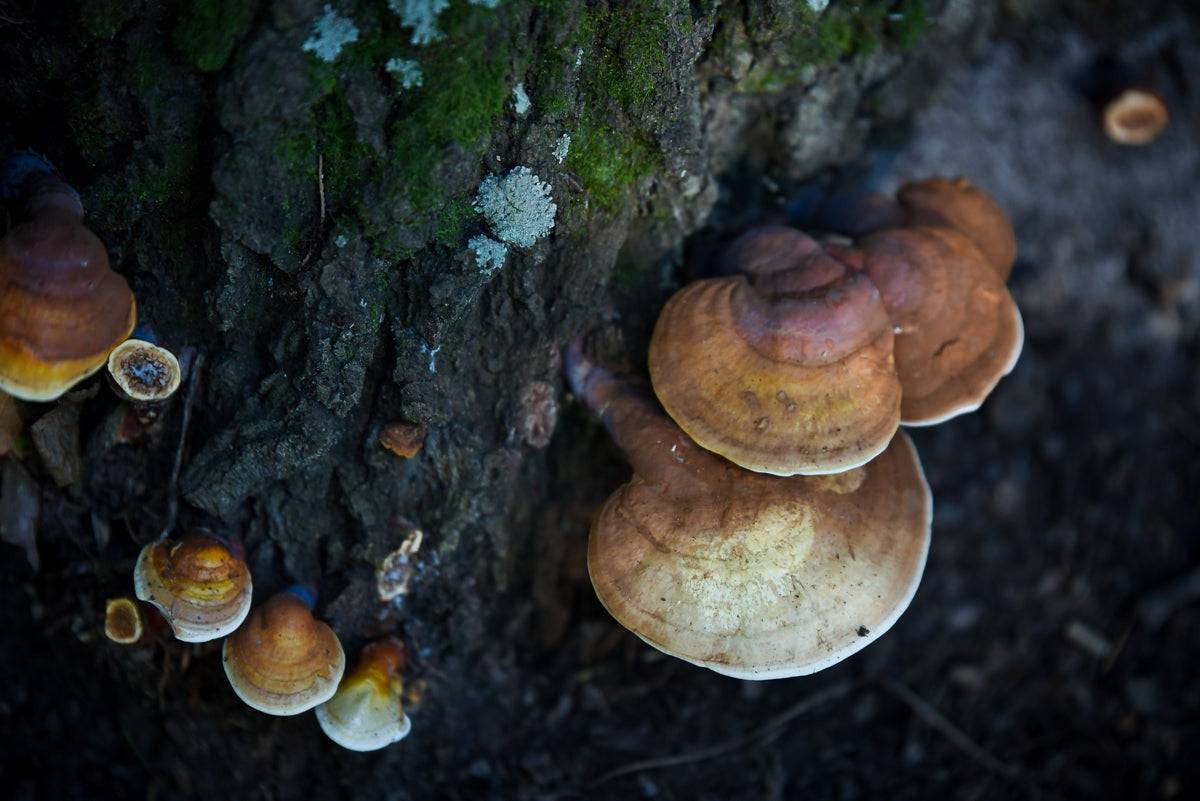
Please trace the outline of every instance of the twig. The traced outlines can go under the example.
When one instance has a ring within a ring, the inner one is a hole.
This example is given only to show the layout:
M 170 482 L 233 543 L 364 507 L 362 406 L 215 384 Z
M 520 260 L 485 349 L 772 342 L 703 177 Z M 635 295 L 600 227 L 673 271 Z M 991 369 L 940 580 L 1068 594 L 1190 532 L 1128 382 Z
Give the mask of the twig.
M 817 692 L 798 702 L 752 731 L 721 743 L 681 754 L 635 761 L 614 769 L 602 775 L 591 784 L 593 788 L 619 777 L 642 771 L 695 763 L 741 749 L 760 739 L 773 739 L 793 720 L 818 707 L 846 696 L 859 687 L 858 683 L 842 682 Z
M 1019 784 L 1034 795 L 1041 796 L 1039 789 L 1023 779 L 1015 767 L 1004 762 L 975 742 L 971 737 L 945 717 L 931 704 L 918 695 L 906 685 L 888 678 L 878 678 L 875 682 L 879 687 L 909 708 L 921 720 L 939 733 L 951 744 L 981 766 L 1007 780 Z
M 326 215 L 326 206 L 323 163 L 323 154 L 318 154 L 318 176 L 319 208 L 320 212 L 317 233 L 313 243 L 304 257 L 301 262 L 301 267 L 306 266 L 315 253 L 320 244 L 325 223 Z
M 178 485 L 193 406 L 206 353 L 201 349 L 196 354 L 188 371 L 188 388 L 185 395 L 180 434 L 169 484 L 168 495 L 167 520 L 161 533 L 159 539 L 166 539 L 175 527 L 178 511 Z

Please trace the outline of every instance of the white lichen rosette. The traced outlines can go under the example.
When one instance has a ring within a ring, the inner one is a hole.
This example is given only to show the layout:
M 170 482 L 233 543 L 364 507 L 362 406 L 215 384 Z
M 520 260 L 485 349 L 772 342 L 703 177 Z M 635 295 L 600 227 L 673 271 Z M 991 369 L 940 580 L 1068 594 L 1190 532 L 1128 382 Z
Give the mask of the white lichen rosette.
M 550 185 L 542 181 L 527 166 L 518 166 L 503 176 L 493 174 L 484 179 L 479 188 L 474 205 L 475 210 L 484 216 L 496 237 L 505 243 L 522 247 L 531 247 L 554 227 L 557 207 L 552 198 Z

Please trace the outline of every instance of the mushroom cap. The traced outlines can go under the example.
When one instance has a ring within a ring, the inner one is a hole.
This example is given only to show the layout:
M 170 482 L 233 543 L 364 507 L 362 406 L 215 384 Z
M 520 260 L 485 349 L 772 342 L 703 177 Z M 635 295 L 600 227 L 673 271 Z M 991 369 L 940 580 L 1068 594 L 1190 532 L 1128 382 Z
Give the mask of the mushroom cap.
M 932 425 L 978 408 L 1000 379 L 1014 368 L 1024 343 L 1021 316 L 1004 283 L 984 255 L 966 235 L 953 228 L 918 226 L 912 228 L 883 230 L 859 241 L 865 272 L 880 290 L 885 305 L 898 330 L 895 340 L 895 365 L 903 391 L 900 420 L 906 425 Z
M 783 678 L 813 673 L 850 656 L 886 632 L 910 603 L 922 574 L 930 539 L 932 500 L 913 446 L 902 432 L 880 456 L 860 468 L 836 475 L 784 478 L 703 464 L 707 455 L 673 443 L 702 479 L 697 487 L 644 479 L 639 472 L 607 500 L 592 524 L 588 553 L 589 573 L 600 601 L 621 624 L 663 652 L 726 675 L 747 679 Z
M 963 177 L 947 178 L 938 177 L 906 184 L 897 191 L 897 200 L 905 208 L 908 225 L 946 225 L 957 229 L 968 237 L 986 256 L 1004 282 L 1010 276 L 1016 255 L 1016 236 L 1005 212 L 992 197 Z
M 1102 113 L 1102 122 L 1105 133 L 1116 144 L 1137 146 L 1148 144 L 1156 139 L 1169 124 L 1169 111 L 1163 99 L 1155 92 L 1142 88 L 1127 88 L 1109 101 L 1104 107 Z
M 373 751 L 403 739 L 411 731 L 411 723 L 403 708 L 403 688 L 401 672 L 404 662 L 403 645 L 393 637 L 365 645 L 356 668 L 345 676 L 333 697 L 316 708 L 315 713 L 322 730 L 337 744 L 354 751 Z
M 108 370 L 120 392 L 131 401 L 142 403 L 150 403 L 164 401 L 176 392 L 181 382 L 181 370 L 178 360 L 171 352 L 152 343 L 138 339 L 128 339 L 112 350 L 107 359 Z
M 136 303 L 125 279 L 111 270 L 105 248 L 98 238 L 76 220 L 61 212 L 48 212 L 14 228 L 0 243 L 0 389 L 23 400 L 51 401 L 104 366 L 109 352 L 132 332 L 136 319 Z
M 130 598 L 120 597 L 106 600 L 105 619 L 105 634 L 108 639 L 116 643 L 125 645 L 137 643 L 141 639 L 144 629 L 142 617 L 136 602 Z
M 697 444 L 750 470 L 780 475 L 835 473 L 861 465 L 884 450 L 899 425 L 900 388 L 893 364 L 893 332 L 879 293 L 868 279 L 825 253 L 811 239 L 796 231 L 774 227 L 754 230 L 733 246 L 733 262 L 750 275 L 700 280 L 681 289 L 667 303 L 658 320 L 649 348 L 649 369 L 654 390 L 669 415 Z
M 345 656 L 338 638 L 327 624 L 314 618 L 308 605 L 295 594 L 284 592 L 274 596 L 251 613 L 245 624 L 226 639 L 223 648 L 223 659 L 226 674 L 235 693 L 249 706 L 264 713 L 283 716 L 299 714 L 327 701 L 336 691 L 344 670 Z
M 139 599 L 150 603 L 160 610 L 171 626 L 177 639 L 186 642 L 203 642 L 229 635 L 243 622 L 250 610 L 252 593 L 251 575 L 244 561 L 215 539 L 192 533 L 179 541 L 159 540 L 146 545 L 140 553 L 134 572 L 135 594 Z

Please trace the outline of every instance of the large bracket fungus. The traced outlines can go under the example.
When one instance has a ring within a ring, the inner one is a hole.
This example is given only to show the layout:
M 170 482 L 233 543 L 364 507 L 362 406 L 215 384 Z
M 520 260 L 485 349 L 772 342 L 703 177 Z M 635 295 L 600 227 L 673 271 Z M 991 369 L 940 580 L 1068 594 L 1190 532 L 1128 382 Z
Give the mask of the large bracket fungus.
M 394 638 L 386 638 L 364 646 L 358 664 L 345 676 L 333 697 L 316 708 L 315 713 L 322 730 L 337 744 L 354 751 L 374 751 L 403 739 L 411 731 L 411 722 L 405 713 L 401 672 L 406 661 L 404 646 Z
M 178 541 L 166 539 L 152 542 L 142 549 L 134 570 L 135 593 L 138 599 L 152 604 L 160 610 L 171 625 L 177 639 L 186 642 L 204 642 L 224 637 L 238 628 L 250 612 L 252 593 L 251 575 L 244 561 L 215 539 L 193 533 Z
M 832 257 L 811 238 L 790 228 L 763 227 L 751 231 L 732 246 L 731 264 L 744 274 L 690 283 L 671 298 L 659 318 L 649 349 L 649 369 L 655 391 L 667 412 L 696 443 L 748 469 L 778 475 L 837 473 L 864 464 L 883 451 L 899 426 L 901 393 L 893 362 L 893 331 L 878 290 L 863 276 Z
M 915 450 L 903 434 L 868 465 L 832 476 L 782 477 L 750 472 L 700 448 L 659 410 L 647 394 L 586 360 L 577 342 L 568 353 L 568 373 L 575 393 L 601 418 L 630 461 L 635 475 L 609 498 L 593 520 L 588 549 L 588 569 L 599 599 L 620 623 L 659 650 L 723 674 L 748 679 L 780 678 L 813 673 L 852 655 L 888 630 L 910 603 L 922 573 L 929 544 L 932 502 Z
M 136 303 L 125 279 L 111 270 L 104 244 L 82 224 L 84 211 L 77 194 L 45 160 L 28 152 L 10 157 L 0 168 L 0 196 L 17 206 L 21 220 L 0 242 L 0 390 L 28 401 L 52 401 L 105 365 L 109 352 L 130 335 L 136 320 Z

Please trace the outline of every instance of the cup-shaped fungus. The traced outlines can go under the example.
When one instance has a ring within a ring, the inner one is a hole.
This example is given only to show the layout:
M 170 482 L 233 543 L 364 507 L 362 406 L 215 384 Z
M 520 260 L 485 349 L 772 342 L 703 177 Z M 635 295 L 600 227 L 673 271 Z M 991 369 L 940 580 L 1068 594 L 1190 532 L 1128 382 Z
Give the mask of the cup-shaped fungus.
M 145 546 L 139 556 L 134 572 L 135 596 L 158 607 L 170 624 L 177 639 L 187 642 L 203 642 L 226 636 L 239 627 L 250 611 L 252 584 L 250 573 L 244 561 L 217 540 L 198 534 L 191 534 L 178 541 L 158 540 Z
M 0 195 L 24 204 L 22 219 L 0 242 L 0 389 L 18 398 L 33 401 L 51 401 L 104 366 L 110 351 L 130 334 L 136 321 L 136 303 L 125 279 L 111 270 L 104 245 L 82 224 L 83 210 L 77 195 L 44 160 L 30 154 L 18 154 L 0 166 Z
M 106 601 L 105 618 L 105 634 L 108 639 L 116 643 L 126 645 L 137 643 L 143 637 L 144 625 L 141 613 L 136 601 L 127 597 L 111 598 Z
M 178 389 L 181 378 L 181 370 L 177 358 L 169 351 L 152 343 L 138 339 L 129 339 L 117 346 L 109 355 L 107 362 L 109 374 L 118 392 L 123 398 L 136 404 L 159 404 L 170 398 Z
M 701 280 L 684 287 L 669 300 L 658 319 L 649 349 L 649 369 L 654 390 L 669 415 L 699 445 L 751 470 L 779 475 L 836 473 L 864 464 L 883 451 L 899 425 L 900 389 L 893 363 L 893 331 L 878 290 L 866 277 L 833 258 L 812 239 L 793 229 L 765 226 L 748 232 L 732 248 L 731 262 L 743 275 Z
M 1024 340 L 1021 317 L 999 273 L 973 240 L 956 228 L 936 226 L 885 229 L 859 240 L 858 249 L 864 272 L 878 288 L 897 331 L 895 339 L 895 366 L 903 391 L 901 418 L 905 425 L 932 425 L 978 408 L 1000 379 L 1014 368 Z
M 1146 145 L 1154 141 L 1167 127 L 1170 117 L 1166 103 L 1156 91 L 1142 87 L 1129 87 L 1117 93 L 1103 105 L 1101 116 L 1102 126 L 1107 137 L 1116 144 L 1134 146 Z
M 349 750 L 360 751 L 378 750 L 407 736 L 412 725 L 404 710 L 404 691 L 401 674 L 405 661 L 404 646 L 393 637 L 367 644 L 363 649 L 357 666 L 345 676 L 332 698 L 316 708 L 315 714 L 322 729 L 330 739 Z
M 248 706 L 268 714 L 284 716 L 299 714 L 329 700 L 337 690 L 345 665 L 344 652 L 336 635 L 328 625 L 315 619 L 308 601 L 291 592 L 284 592 L 274 596 L 251 613 L 245 624 L 225 640 L 223 654 L 225 672 L 234 691 Z
M 746 471 L 702 449 L 665 417 L 645 394 L 590 363 L 573 346 L 568 367 L 574 390 L 603 420 L 633 466 L 634 477 L 611 495 L 593 520 L 588 547 L 588 570 L 600 601 L 619 622 L 658 650 L 723 674 L 746 679 L 782 678 L 813 673 L 850 656 L 887 631 L 908 605 L 920 580 L 929 544 L 932 502 L 916 453 L 903 433 L 878 457 L 862 467 L 835 475 L 782 477 Z

